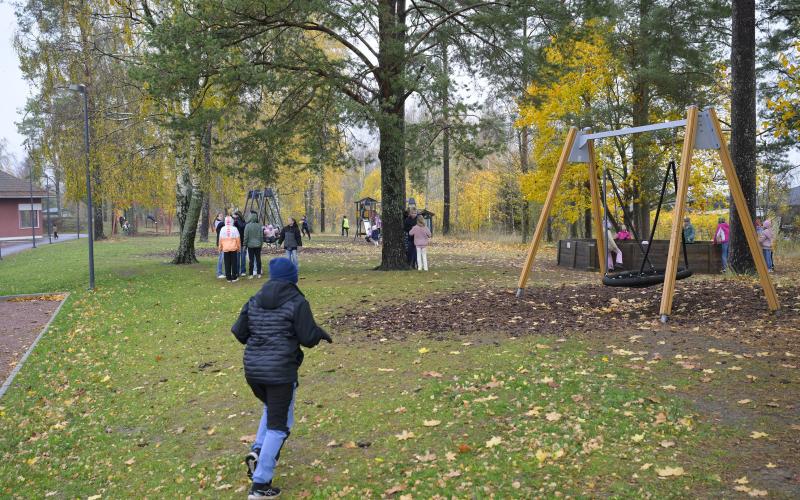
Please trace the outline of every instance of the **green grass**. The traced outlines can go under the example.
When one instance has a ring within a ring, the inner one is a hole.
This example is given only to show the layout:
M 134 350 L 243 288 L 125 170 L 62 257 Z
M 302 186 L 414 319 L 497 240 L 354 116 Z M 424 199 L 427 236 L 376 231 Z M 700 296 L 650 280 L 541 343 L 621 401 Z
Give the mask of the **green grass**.
M 687 404 L 669 395 L 620 360 L 595 354 L 580 341 L 536 338 L 505 339 L 488 331 L 480 337 L 438 341 L 412 335 L 407 341 L 363 341 L 357 332 L 332 331 L 337 343 L 307 351 L 298 392 L 295 426 L 274 480 L 292 497 L 379 496 L 391 488 L 414 497 L 494 495 L 504 497 L 560 496 L 673 497 L 721 492 L 719 455 L 707 452 L 718 435 L 692 416 Z M 57 494 L 64 497 L 242 497 L 247 483 L 241 460 L 248 447 L 239 438 L 254 434 L 260 411 L 242 376 L 241 347 L 228 331 L 239 309 L 261 282 L 244 280 L 231 285 L 214 278 L 216 259 L 205 258 L 197 265 L 171 266 L 165 257 L 146 256 L 175 248 L 175 238 L 143 238 L 99 243 L 96 249 L 98 290 L 86 292 L 85 242 L 63 243 L 5 259 L 0 265 L 2 294 L 70 290 L 70 298 L 0 404 L 0 496 L 24 498 Z M 370 271 L 378 262 L 378 252 L 364 246 L 349 254 L 301 255 L 301 286 L 320 321 L 346 310 L 369 309 L 385 300 L 400 301 L 436 290 L 464 289 L 481 280 L 512 287 L 516 271 L 499 259 L 476 259 L 484 247 L 431 251 L 431 274 Z M 685 469 L 680 477 L 659 479 L 657 470 L 677 465 Z M 409 314 L 436 314 L 409 306 Z M 494 437 L 502 439 L 495 447 L 486 445 Z M 403 430 L 416 436 L 401 441 Z M 351 445 L 369 441 L 366 449 Z

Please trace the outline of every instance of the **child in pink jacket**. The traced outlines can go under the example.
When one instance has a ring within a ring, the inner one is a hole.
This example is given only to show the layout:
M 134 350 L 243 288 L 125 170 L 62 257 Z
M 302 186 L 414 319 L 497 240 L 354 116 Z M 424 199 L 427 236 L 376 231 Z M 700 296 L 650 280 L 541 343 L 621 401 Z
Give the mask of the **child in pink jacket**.
M 418 270 L 428 271 L 427 252 L 427 247 L 432 236 L 430 230 L 428 229 L 422 216 L 417 216 L 417 221 L 415 226 L 409 231 L 409 235 L 413 237 L 416 249 Z

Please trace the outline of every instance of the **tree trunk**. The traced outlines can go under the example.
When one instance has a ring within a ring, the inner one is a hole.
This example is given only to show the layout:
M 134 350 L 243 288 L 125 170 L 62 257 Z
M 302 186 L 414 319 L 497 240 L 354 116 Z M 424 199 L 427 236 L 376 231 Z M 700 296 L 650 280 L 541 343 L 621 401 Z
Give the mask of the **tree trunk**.
M 380 114 L 377 118 L 380 140 L 378 157 L 381 165 L 381 177 L 383 224 L 383 237 L 382 256 L 380 270 L 394 270 L 407 269 L 406 254 L 406 237 L 403 230 L 403 210 L 405 206 L 406 189 L 405 168 L 405 88 L 404 83 L 405 73 L 406 29 L 405 22 L 406 0 L 380 0 L 378 8 L 379 32 L 379 48 L 378 61 L 380 69 Z
M 546 226 L 546 241 L 548 242 L 552 242 L 553 240 L 552 223 L 552 217 L 548 217 L 547 219 Z
M 103 202 L 98 197 L 93 199 L 94 211 L 94 218 L 93 222 L 94 226 L 94 238 L 96 241 L 105 239 L 104 229 L 103 206 Z M 96 170 L 91 173 L 92 181 L 92 191 L 94 195 L 100 192 L 101 182 L 99 172 Z
M 592 239 L 592 214 L 591 209 L 587 208 L 584 212 L 584 238 L 588 239 Z
M 183 233 L 184 228 L 186 221 L 192 194 L 192 185 L 189 165 L 182 161 L 181 169 L 177 176 L 176 187 L 176 216 L 178 220 L 179 232 Z
M 738 273 L 753 273 L 756 268 L 745 237 L 742 224 L 751 224 L 751 215 L 754 211 L 756 196 L 756 85 L 755 62 L 755 0 L 733 0 L 732 5 L 731 79 L 732 83 L 731 110 L 731 137 L 730 146 L 731 156 L 746 200 L 749 213 L 739 215 L 732 203 L 730 210 L 731 223 L 729 264 Z
M 443 199 L 442 232 L 445 236 L 450 233 L 450 146 L 449 109 L 449 71 L 448 48 L 444 43 L 442 49 L 443 71 L 445 82 L 442 99 L 443 128 L 442 145 Z
M 203 201 L 204 194 L 199 184 L 199 180 L 196 174 L 190 175 L 190 190 L 188 206 L 184 215 L 184 221 L 181 229 L 179 245 L 178 249 L 172 263 L 175 264 L 190 264 L 198 262 L 195 253 L 195 239 Z
M 529 152 L 528 148 L 529 140 L 529 131 L 528 127 L 522 127 L 520 131 L 519 140 L 519 148 L 521 172 L 523 175 L 527 173 L 529 169 Z M 530 230 L 530 210 L 528 200 L 523 197 L 522 202 L 521 225 L 522 223 L 522 242 L 525 243 L 527 242 Z
M 324 175 L 324 171 L 320 178 L 320 233 L 325 233 L 326 229 L 326 218 L 325 194 Z
M 199 231 L 199 241 L 204 242 L 208 242 L 209 237 L 210 207 L 210 196 L 208 192 L 204 192 L 201 207 Z

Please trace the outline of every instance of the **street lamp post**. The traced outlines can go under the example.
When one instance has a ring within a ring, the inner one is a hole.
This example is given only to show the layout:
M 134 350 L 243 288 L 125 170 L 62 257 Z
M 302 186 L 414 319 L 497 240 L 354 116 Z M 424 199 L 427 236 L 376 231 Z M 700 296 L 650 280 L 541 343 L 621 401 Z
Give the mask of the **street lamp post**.
M 88 235 L 89 257 L 89 289 L 93 290 L 95 286 L 94 259 L 93 252 L 94 237 L 93 232 L 93 209 L 90 170 L 90 154 L 89 131 L 88 104 L 88 97 L 85 84 L 70 84 L 69 89 L 83 94 L 84 128 L 84 139 L 85 153 L 86 175 L 87 207 L 88 211 Z

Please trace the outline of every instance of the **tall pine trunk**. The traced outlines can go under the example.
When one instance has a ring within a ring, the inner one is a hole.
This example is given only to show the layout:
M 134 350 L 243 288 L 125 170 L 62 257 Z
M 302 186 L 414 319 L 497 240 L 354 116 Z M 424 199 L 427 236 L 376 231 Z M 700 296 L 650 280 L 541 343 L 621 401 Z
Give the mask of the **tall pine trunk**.
M 198 262 L 195 252 L 195 241 L 202 204 L 203 194 L 197 175 L 193 173 L 190 177 L 191 187 L 191 193 L 189 198 L 189 202 L 180 236 L 178 249 L 172 263 L 175 264 L 190 264 Z
M 731 156 L 746 200 L 749 213 L 739 215 L 732 203 L 730 210 L 731 227 L 730 236 L 730 265 L 736 271 L 742 273 L 752 273 L 756 268 L 745 237 L 742 224 L 751 224 L 750 214 L 754 213 L 756 197 L 756 85 L 755 62 L 755 0 L 733 0 L 732 7 L 731 78 L 732 82 L 731 111 Z
M 380 140 L 378 157 L 381 165 L 381 179 L 384 241 L 380 269 L 385 270 L 407 269 L 406 254 L 406 239 L 403 229 L 403 210 L 405 206 L 406 185 L 405 172 L 405 86 L 403 80 L 405 76 L 406 8 L 406 0 L 380 0 L 378 7 L 379 35 L 379 49 L 378 53 L 380 97 L 380 113 L 377 120 Z
M 203 160 L 202 179 L 207 180 L 210 178 L 212 158 L 212 138 L 213 124 L 210 122 L 206 124 L 202 137 L 201 144 L 203 155 Z M 200 217 L 199 238 L 201 242 L 207 242 L 209 234 L 210 212 L 210 194 L 204 189 L 202 201 Z M 207 186 L 206 181 L 202 185 Z
M 450 233 L 450 199 L 451 195 L 450 190 L 450 134 L 449 111 L 449 69 L 448 48 L 446 43 L 442 45 L 442 67 L 444 76 L 445 84 L 442 97 L 443 133 L 442 140 L 442 161 L 443 183 L 443 204 L 442 233 L 445 235 Z

